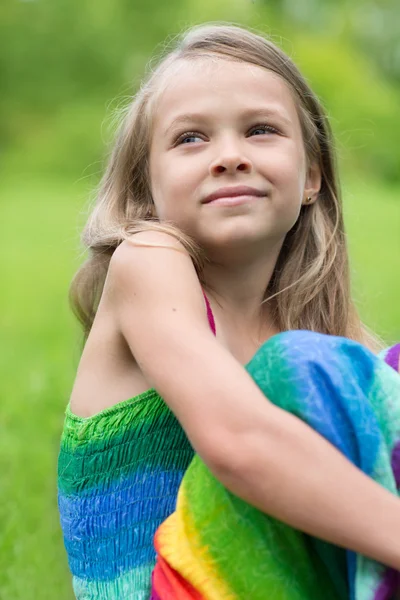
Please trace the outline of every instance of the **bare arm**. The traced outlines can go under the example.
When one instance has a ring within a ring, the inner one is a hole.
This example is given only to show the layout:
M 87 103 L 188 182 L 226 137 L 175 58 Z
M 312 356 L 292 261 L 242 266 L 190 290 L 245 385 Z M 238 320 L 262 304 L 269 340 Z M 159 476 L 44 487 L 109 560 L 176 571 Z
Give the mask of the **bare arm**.
M 116 252 L 111 263 L 107 285 L 110 290 L 121 330 L 146 377 L 159 392 L 180 421 L 196 451 L 214 474 L 229 490 L 263 511 L 307 533 L 364 554 L 400 570 L 400 503 L 397 498 L 362 473 L 322 437 L 296 417 L 280 409 L 268 401 L 245 370 L 218 342 L 209 329 L 199 282 L 190 258 L 183 253 L 163 248 L 143 248 L 124 243 Z M 180 244 L 168 235 L 157 232 L 142 232 L 134 240 L 169 245 L 181 250 Z

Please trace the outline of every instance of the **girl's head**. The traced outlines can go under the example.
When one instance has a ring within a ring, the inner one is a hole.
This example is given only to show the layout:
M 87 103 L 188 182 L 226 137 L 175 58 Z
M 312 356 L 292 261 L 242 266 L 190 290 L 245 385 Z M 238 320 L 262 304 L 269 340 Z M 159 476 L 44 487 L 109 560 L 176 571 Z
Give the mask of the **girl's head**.
M 209 260 L 222 261 L 222 252 L 232 261 L 234 257 L 247 255 L 249 251 L 276 255 L 286 235 L 297 222 L 302 205 L 310 198 L 312 203 L 316 198 L 321 177 L 318 159 L 309 166 L 294 95 L 285 81 L 279 76 L 263 67 L 224 57 L 197 56 L 190 60 L 181 58 L 176 61 L 167 83 L 153 108 L 149 155 L 149 179 L 154 213 L 160 220 L 173 222 L 198 242 Z M 229 208 L 207 201 L 210 195 L 227 188 L 231 190 L 240 186 L 252 187 L 260 195 L 242 204 Z
M 290 58 L 268 39 L 243 28 L 229 25 L 207 25 L 190 29 L 149 74 L 127 110 L 92 214 L 85 230 L 84 239 L 92 254 L 75 279 L 72 290 L 78 314 L 88 331 L 94 316 L 111 255 L 120 242 L 134 232 L 149 227 L 171 231 L 187 246 L 201 277 L 202 259 L 214 260 L 223 249 L 242 249 L 252 244 L 267 252 L 279 246 L 280 250 L 274 273 L 264 294 L 280 329 L 309 329 L 367 341 L 350 299 L 347 254 L 331 132 L 324 112 L 318 100 Z M 228 209 L 204 202 L 208 196 L 223 186 L 251 185 L 262 195 L 253 201 Z

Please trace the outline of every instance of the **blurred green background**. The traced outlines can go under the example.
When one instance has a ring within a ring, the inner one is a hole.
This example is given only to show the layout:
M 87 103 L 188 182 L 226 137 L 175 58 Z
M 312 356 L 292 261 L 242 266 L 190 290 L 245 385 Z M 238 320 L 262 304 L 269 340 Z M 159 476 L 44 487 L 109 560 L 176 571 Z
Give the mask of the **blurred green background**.
M 397 0 L 254 0 L 79 0 L 2 0 L 0 7 L 0 141 L 1 159 L 0 210 L 1 285 L 0 306 L 1 340 L 0 364 L 1 390 L 0 419 L 0 599 L 20 600 L 72 599 L 72 592 L 58 519 L 56 493 L 56 462 L 63 417 L 80 351 L 80 333 L 69 310 L 67 296 L 70 279 L 83 257 L 78 238 L 87 213 L 87 203 L 101 174 L 112 133 L 113 110 L 127 102 L 137 86 L 148 58 L 162 49 L 162 43 L 190 25 L 207 21 L 229 21 L 254 27 L 270 35 L 294 59 L 326 106 L 336 133 L 356 301 L 365 322 L 389 343 L 400 339 L 399 282 L 400 227 L 400 11 Z

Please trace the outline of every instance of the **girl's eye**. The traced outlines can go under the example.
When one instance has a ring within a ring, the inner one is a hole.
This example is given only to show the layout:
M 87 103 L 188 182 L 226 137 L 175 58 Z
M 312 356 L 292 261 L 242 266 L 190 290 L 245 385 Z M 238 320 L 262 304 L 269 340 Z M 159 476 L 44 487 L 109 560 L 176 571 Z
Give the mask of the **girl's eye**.
M 176 141 L 176 145 L 183 144 L 192 143 L 194 139 L 195 140 L 198 139 L 202 141 L 202 138 L 195 132 L 187 132 L 181 135 L 180 135 Z
M 203 141 L 203 138 L 196 132 L 190 131 L 182 134 L 176 139 L 175 145 L 189 144 L 193 143 L 197 140 Z M 251 135 L 258 135 L 268 133 L 276 134 L 279 133 L 277 129 L 269 125 L 263 124 L 254 126 L 249 133 Z
M 265 133 L 278 133 L 278 130 L 271 126 L 263 124 L 261 124 L 252 128 L 249 133 L 250 133 L 250 135 L 256 134 L 254 135 L 260 135 L 260 132 L 264 134 Z

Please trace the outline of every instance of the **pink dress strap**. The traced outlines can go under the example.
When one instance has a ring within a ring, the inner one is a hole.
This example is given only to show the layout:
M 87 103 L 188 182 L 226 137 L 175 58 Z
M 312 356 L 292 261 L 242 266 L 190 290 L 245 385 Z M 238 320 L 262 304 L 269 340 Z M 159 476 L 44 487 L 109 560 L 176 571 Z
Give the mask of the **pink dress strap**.
M 214 316 L 211 308 L 210 303 L 203 289 L 203 293 L 205 300 L 207 311 L 208 320 L 212 331 L 213 331 L 214 335 L 216 335 L 216 329 Z

